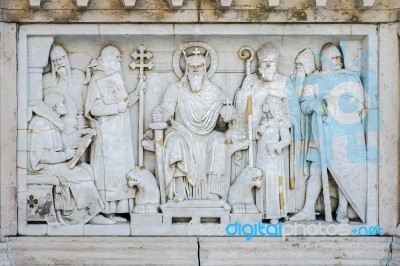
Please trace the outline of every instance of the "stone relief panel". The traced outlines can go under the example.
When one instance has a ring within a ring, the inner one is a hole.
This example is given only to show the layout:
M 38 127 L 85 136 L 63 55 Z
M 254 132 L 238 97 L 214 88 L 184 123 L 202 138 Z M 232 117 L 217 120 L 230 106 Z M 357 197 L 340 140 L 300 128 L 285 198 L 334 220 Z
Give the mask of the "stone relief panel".
M 20 89 L 23 95 L 19 99 L 19 126 L 26 129 L 26 146 L 19 149 L 19 230 L 21 234 L 98 235 L 224 235 L 226 226 L 231 223 L 303 224 L 309 226 L 319 223 L 326 227 L 344 224 L 355 226 L 377 223 L 377 195 L 374 186 L 378 179 L 376 168 L 378 149 L 370 133 L 378 130 L 376 105 L 370 95 L 377 95 L 376 70 L 376 36 L 373 28 L 361 28 L 359 35 L 340 34 L 324 35 L 302 29 L 304 36 L 297 33 L 282 35 L 240 31 L 222 35 L 212 27 L 197 35 L 183 29 L 181 34 L 146 34 L 146 29 L 142 33 L 118 34 L 111 31 L 100 36 L 90 32 L 80 35 L 67 31 L 50 36 L 25 36 L 29 46 L 19 46 L 30 59 L 19 73 L 27 81 Z

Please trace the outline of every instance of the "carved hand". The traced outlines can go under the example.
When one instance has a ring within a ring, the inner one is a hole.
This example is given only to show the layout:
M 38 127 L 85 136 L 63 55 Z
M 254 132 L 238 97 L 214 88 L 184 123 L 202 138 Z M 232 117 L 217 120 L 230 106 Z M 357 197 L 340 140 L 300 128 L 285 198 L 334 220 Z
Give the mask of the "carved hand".
M 144 133 L 143 138 L 145 140 L 154 140 L 154 131 L 155 130 L 149 129 Z
M 268 154 L 273 154 L 276 150 L 276 148 L 274 144 L 267 144 L 265 148 L 266 148 Z
M 128 104 L 128 102 L 124 100 L 122 102 L 121 100 L 118 104 L 118 112 L 120 113 L 124 113 L 126 111 Z
M 236 109 L 231 105 L 226 105 L 224 106 L 223 106 L 220 112 L 220 114 L 224 122 L 227 123 L 232 121 L 235 120 L 236 116 Z
M 79 130 L 79 132 L 81 136 L 85 135 L 90 134 L 96 135 L 96 130 L 93 128 L 85 128 L 87 129 L 83 129 Z
M 249 89 L 250 88 L 254 85 L 254 80 L 252 75 L 247 75 L 244 80 L 243 83 L 242 87 L 245 88 Z
M 147 85 L 145 80 L 140 82 L 139 82 L 136 89 L 139 94 L 140 90 L 143 90 L 145 92 L 147 88 Z
M 64 151 L 65 153 L 66 159 L 68 160 L 74 157 L 76 153 L 76 150 L 74 149 L 68 148 Z
M 324 114 L 324 111 L 322 107 L 322 103 L 317 100 L 315 100 L 312 105 L 312 111 L 321 116 Z
M 162 122 L 163 120 L 163 111 L 162 107 L 158 106 L 156 106 L 153 110 L 152 116 L 153 120 L 153 122 Z

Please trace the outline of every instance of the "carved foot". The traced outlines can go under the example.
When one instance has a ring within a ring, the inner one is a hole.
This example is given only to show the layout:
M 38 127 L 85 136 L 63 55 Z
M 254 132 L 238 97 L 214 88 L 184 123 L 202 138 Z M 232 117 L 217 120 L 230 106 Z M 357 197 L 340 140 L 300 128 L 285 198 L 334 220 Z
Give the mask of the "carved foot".
M 302 221 L 311 221 L 316 220 L 316 218 L 315 211 L 310 212 L 303 209 L 304 210 L 302 210 L 293 216 L 289 218 L 289 221 L 297 222 Z
M 207 196 L 207 200 L 219 200 L 219 196 L 215 194 L 210 194 Z
M 349 219 L 347 213 L 345 212 L 338 212 L 336 217 L 336 221 L 341 224 L 347 224 L 349 223 Z
M 123 223 L 128 221 L 127 219 L 119 216 L 117 216 L 114 214 L 108 214 L 104 216 L 108 217 L 107 218 L 112 220 L 118 223 Z
M 184 195 L 180 194 L 176 194 L 173 199 L 176 203 L 182 202 L 184 199 Z
M 136 214 L 154 214 L 158 213 L 158 209 L 156 205 L 146 204 L 148 205 L 136 205 L 133 211 Z
M 270 222 L 270 224 L 278 224 L 279 223 L 279 219 L 271 219 Z
M 97 215 L 88 222 L 90 224 L 98 224 L 107 225 L 116 224 L 117 222 L 111 219 L 105 217 L 99 214 Z
M 255 204 L 245 204 L 246 213 L 249 214 L 257 214 L 258 212 L 258 210 Z
M 245 204 L 235 204 L 237 205 L 233 205 L 232 208 L 232 213 L 237 214 L 244 214 L 246 213 L 246 209 Z

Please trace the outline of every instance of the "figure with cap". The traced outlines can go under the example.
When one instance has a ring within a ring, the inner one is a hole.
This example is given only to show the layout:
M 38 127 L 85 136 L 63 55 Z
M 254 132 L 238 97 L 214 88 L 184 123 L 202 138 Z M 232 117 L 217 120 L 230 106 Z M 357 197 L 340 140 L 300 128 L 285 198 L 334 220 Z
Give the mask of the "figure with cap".
M 278 69 L 280 54 L 276 48 L 270 44 L 266 44 L 257 51 L 257 73 L 247 75 L 244 80 L 241 87 L 237 91 L 235 97 L 235 105 L 238 115 L 233 127 L 239 129 L 242 133 L 248 135 L 251 131 L 253 135 L 248 137 L 251 141 L 255 155 L 253 165 L 258 160 L 257 156 L 261 155 L 266 153 L 258 151 L 259 145 L 257 145 L 257 129 L 261 124 L 264 115 L 263 108 L 267 98 L 270 94 L 283 102 L 282 107 L 284 113 L 293 126 L 292 128 L 297 128 L 298 121 L 300 110 L 299 104 L 296 98 L 294 85 L 290 78 L 280 73 Z M 289 170 L 290 161 L 289 154 L 289 148 L 285 148 L 282 152 L 285 159 L 283 165 L 287 187 L 286 196 L 286 213 L 294 212 L 294 197 L 293 190 L 290 189 Z M 233 180 L 249 163 L 249 151 L 238 151 L 234 155 L 232 170 Z M 248 123 L 248 100 L 251 96 L 252 118 L 252 122 Z M 264 212 L 268 206 L 263 206 L 264 201 L 258 200 L 257 205 L 260 212 Z M 251 123 L 252 129 L 248 130 Z
M 295 206 L 296 212 L 300 211 L 304 206 L 306 189 L 306 181 L 309 176 L 309 163 L 306 159 L 306 155 L 310 138 L 311 124 L 309 117 L 300 112 L 298 121 L 300 122 L 295 129 L 293 126 L 292 132 L 296 133 L 296 140 L 293 144 L 293 155 L 295 158 L 297 169 L 292 169 L 297 172 L 295 182 L 295 199 L 296 197 Z M 314 76 L 319 74 L 319 71 L 316 66 L 314 54 L 310 48 L 306 48 L 297 55 L 295 59 L 295 66 L 291 76 L 291 78 L 295 84 L 296 100 L 298 103 L 303 93 L 303 89 L 308 80 L 312 80 Z
M 224 133 L 216 130 L 222 125 L 232 121 L 236 112 L 224 92 L 216 85 L 207 79 L 207 52 L 205 56 L 196 46 L 192 54 L 185 56 L 186 63 L 185 72 L 181 80 L 168 87 L 160 104 L 153 110 L 153 121 L 168 121 L 171 125 L 166 129 L 165 146 L 163 154 L 164 161 L 163 165 L 164 169 L 167 199 L 177 202 L 185 200 L 220 200 L 225 193 L 224 189 L 225 159 L 227 155 Z
M 332 43 L 326 43 L 321 50 L 321 72 L 316 75 L 309 74 L 306 80 L 300 101 L 302 111 L 311 121 L 310 136 L 306 158 L 310 165 L 310 175 L 307 184 L 305 204 L 301 211 L 289 219 L 293 221 L 316 220 L 315 205 L 322 189 L 322 177 L 321 160 L 326 161 L 326 169 L 338 187 L 339 201 L 336 213 L 336 221 L 340 223 L 349 223 L 349 214 L 353 209 L 360 220 L 365 222 L 366 204 L 366 151 L 363 120 L 366 108 L 363 86 L 360 79 L 356 73 L 342 68 L 342 56 L 337 46 Z M 317 124 L 322 120 L 322 128 Z
M 121 60 L 121 55 L 119 49 L 111 45 L 103 48 L 101 52 L 101 56 L 97 59 L 92 60 L 87 70 L 86 79 L 88 86 L 85 105 L 85 116 L 90 120 L 92 127 L 96 128 L 97 134 L 92 144 L 91 149 L 90 163 L 93 168 L 96 181 L 96 185 L 102 199 L 105 204 L 105 208 L 103 212 L 107 217 L 118 222 L 124 222 L 128 221 L 120 214 L 133 212 L 133 206 L 134 190 L 127 186 L 127 175 L 129 171 L 135 168 L 135 164 L 131 131 L 132 127 L 128 106 L 136 102 L 138 98 L 133 102 L 129 100 L 122 73 Z

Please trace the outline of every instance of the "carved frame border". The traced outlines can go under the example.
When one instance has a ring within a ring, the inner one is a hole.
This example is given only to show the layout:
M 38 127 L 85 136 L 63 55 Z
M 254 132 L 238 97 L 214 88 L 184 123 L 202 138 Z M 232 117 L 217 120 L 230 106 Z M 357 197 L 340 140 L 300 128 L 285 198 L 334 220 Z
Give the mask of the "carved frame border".
M 63 24 L 34 24 L 30 25 L 22 25 L 19 32 L 18 55 L 18 161 L 18 233 L 25 235 L 39 235 L 48 234 L 47 225 L 28 225 L 25 220 L 26 198 L 27 155 L 26 148 L 27 134 L 28 94 L 40 96 L 41 82 L 38 77 L 42 74 L 40 70 L 43 58 L 36 54 L 32 55 L 28 50 L 30 45 L 39 39 L 44 42 L 39 52 L 44 53 L 46 62 L 50 47 L 49 43 L 55 36 L 82 35 L 105 36 L 132 35 L 144 35 L 148 34 L 161 36 L 170 35 L 196 35 L 200 37 L 204 35 L 233 35 L 238 36 L 243 35 L 284 35 L 301 36 L 322 35 L 351 36 L 363 36 L 371 55 L 368 60 L 368 66 L 377 70 L 368 80 L 372 82 L 378 81 L 378 25 L 358 25 L 338 24 L 312 25 L 304 24 L 300 25 L 286 24 L 277 25 L 257 24 L 206 24 L 202 25 L 196 24 L 159 24 L 143 25 L 121 24 Z M 380 183 L 378 163 L 368 164 L 367 225 L 372 226 L 377 225 L 382 211 L 378 212 L 378 181 Z M 378 134 L 367 134 L 367 143 L 378 146 Z M 69 235 L 68 230 L 54 232 L 54 235 Z M 30 90 L 33 86 L 38 86 L 35 91 Z M 391 226 L 385 222 L 384 226 Z M 117 232 L 111 235 L 119 235 Z

